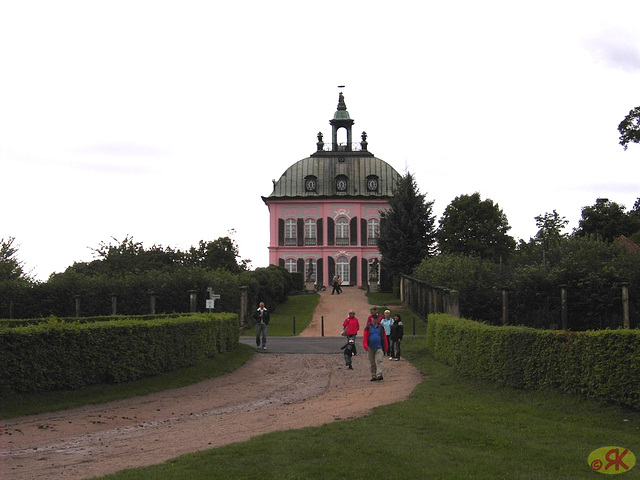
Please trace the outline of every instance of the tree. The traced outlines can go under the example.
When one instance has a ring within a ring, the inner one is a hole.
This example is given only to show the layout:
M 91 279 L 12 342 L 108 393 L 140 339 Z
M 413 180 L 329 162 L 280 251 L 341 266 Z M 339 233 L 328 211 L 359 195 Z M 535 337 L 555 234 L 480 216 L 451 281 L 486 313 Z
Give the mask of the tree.
M 462 195 L 456 198 L 448 205 L 439 221 L 439 228 L 437 232 L 437 237 L 439 248 L 442 253 L 459 253 L 489 259 L 497 262 L 509 255 L 515 247 L 515 240 L 506 233 L 510 230 L 506 216 L 500 208 L 491 199 L 481 200 L 479 192 L 477 192 L 471 195 Z
M 381 213 L 380 235 L 378 241 L 378 246 L 382 256 L 381 265 L 393 275 L 404 274 L 410 274 L 415 266 L 424 258 L 432 253 L 435 240 L 435 217 L 432 213 L 433 201 L 425 201 L 425 195 L 420 193 L 412 173 L 407 172 L 397 183 L 394 195 L 389 201 L 390 208 Z
M 632 209 L 628 214 L 631 222 L 631 226 L 633 233 L 629 237 L 633 242 L 640 245 L 640 197 L 636 199 L 636 200 Z
M 0 238 L 0 281 L 9 280 L 29 280 L 29 276 L 25 272 L 23 268 L 23 263 L 16 258 L 16 254 L 19 249 L 14 245 L 15 237 L 8 237 L 8 239 Z
M 238 263 L 239 254 L 237 245 L 233 239 L 228 236 L 226 237 L 221 237 L 213 241 L 205 242 L 200 239 L 198 248 L 191 247 L 187 256 L 187 263 L 211 269 L 224 268 L 233 273 L 238 273 L 243 270 L 247 269 L 248 260 Z
M 579 226 L 574 235 L 579 237 L 592 236 L 610 242 L 622 235 L 628 236 L 634 233 L 633 220 L 625 211 L 625 207 L 609 200 L 606 198 L 598 198 L 593 206 L 587 206 L 582 208 L 582 218 L 579 222 Z
M 623 146 L 626 151 L 629 143 L 640 143 L 640 106 L 631 110 L 629 113 L 618 126 L 618 130 L 620 134 L 619 140 L 619 144 Z

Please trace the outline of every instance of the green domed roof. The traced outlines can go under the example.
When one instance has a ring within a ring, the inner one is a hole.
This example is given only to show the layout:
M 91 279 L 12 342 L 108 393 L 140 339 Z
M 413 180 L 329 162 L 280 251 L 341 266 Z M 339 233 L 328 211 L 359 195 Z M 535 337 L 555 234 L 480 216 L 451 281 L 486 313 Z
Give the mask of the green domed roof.
M 274 184 L 273 192 L 269 195 L 268 199 L 299 197 L 297 198 L 344 197 L 363 197 L 372 198 L 393 196 L 397 184 L 400 179 L 399 173 L 385 161 L 372 156 L 314 156 L 300 160 L 289 167 Z M 347 178 L 347 187 L 345 191 L 337 191 L 336 182 L 338 177 Z M 309 191 L 304 182 L 310 178 L 315 179 L 315 190 Z M 376 178 L 378 188 L 373 192 L 368 185 L 368 180 Z

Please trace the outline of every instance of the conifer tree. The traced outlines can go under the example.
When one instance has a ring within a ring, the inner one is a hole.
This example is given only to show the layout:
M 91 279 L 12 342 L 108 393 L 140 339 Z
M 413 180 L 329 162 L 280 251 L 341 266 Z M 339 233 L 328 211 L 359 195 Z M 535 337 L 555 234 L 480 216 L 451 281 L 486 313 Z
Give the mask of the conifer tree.
M 381 264 L 391 275 L 406 274 L 411 274 L 415 266 L 419 264 L 422 259 L 433 253 L 435 238 L 435 217 L 432 213 L 433 201 L 425 201 L 425 195 L 420 193 L 414 178 L 412 174 L 408 172 L 398 181 L 394 195 L 389 201 L 390 209 L 381 213 L 380 237 L 377 243 L 382 256 Z

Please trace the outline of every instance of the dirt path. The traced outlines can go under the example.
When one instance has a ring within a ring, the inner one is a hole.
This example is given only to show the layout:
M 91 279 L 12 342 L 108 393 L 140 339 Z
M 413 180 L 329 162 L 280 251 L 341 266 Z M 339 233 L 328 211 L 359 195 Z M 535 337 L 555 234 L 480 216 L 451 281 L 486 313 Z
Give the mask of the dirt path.
M 313 354 L 309 355 L 268 353 L 258 355 L 250 362 L 231 374 L 187 387 L 122 401 L 0 422 L 0 476 L 3 480 L 24 479 L 83 479 L 114 472 L 126 468 L 156 464 L 186 453 L 213 448 L 274 431 L 307 427 L 365 415 L 377 406 L 404 400 L 421 380 L 421 374 L 407 362 L 385 362 L 385 381 L 370 382 L 366 355 L 361 354 L 354 358 L 354 370 L 347 370 L 340 355 Z M 330 306 L 318 307 L 317 312 L 326 312 L 325 328 L 331 328 L 339 334 L 341 323 L 350 307 L 344 306 L 364 299 L 362 292 L 355 290 L 341 298 L 329 296 Z M 334 317 L 339 319 L 337 330 L 327 322 Z M 337 310 L 346 312 L 338 317 Z

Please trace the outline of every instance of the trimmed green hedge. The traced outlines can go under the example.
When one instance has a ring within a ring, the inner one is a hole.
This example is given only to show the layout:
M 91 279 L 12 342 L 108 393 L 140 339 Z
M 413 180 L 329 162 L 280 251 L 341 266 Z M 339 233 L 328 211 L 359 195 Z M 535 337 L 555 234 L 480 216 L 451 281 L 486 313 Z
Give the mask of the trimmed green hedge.
M 580 394 L 640 410 L 640 330 L 610 330 L 579 332 L 540 330 L 524 327 L 498 327 L 442 314 L 429 315 L 426 338 L 427 346 L 434 357 L 464 374 L 501 383 L 507 386 L 525 389 L 537 389 L 554 388 L 566 393 Z
M 0 395 L 15 393 L 79 388 L 91 384 L 126 382 L 192 365 L 198 361 L 237 348 L 239 337 L 237 314 L 213 313 L 150 320 L 126 319 L 89 323 L 65 323 L 52 318 L 42 324 L 0 329 Z
M 5 327 L 13 328 L 52 322 L 77 323 L 89 323 L 113 321 L 134 320 L 150 320 L 174 318 L 186 318 L 193 316 L 201 315 L 201 313 L 169 313 L 167 314 L 122 315 L 86 316 L 80 317 L 63 317 L 55 316 L 34 318 L 22 319 L 0 319 L 0 328 Z

